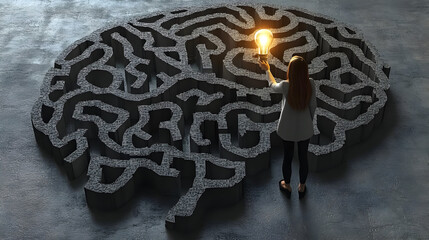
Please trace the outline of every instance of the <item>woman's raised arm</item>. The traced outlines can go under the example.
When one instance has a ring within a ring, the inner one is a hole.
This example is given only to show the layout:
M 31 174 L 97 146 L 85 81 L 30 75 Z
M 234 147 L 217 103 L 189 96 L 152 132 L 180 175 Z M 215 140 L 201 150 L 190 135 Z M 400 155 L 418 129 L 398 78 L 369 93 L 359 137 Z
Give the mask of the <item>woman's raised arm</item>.
M 283 88 L 284 82 L 277 83 L 274 77 L 270 71 L 270 67 L 267 61 L 259 61 L 259 66 L 260 64 L 261 69 L 266 71 L 266 74 L 269 82 L 269 86 L 273 89 L 274 92 L 279 93 L 283 93 Z

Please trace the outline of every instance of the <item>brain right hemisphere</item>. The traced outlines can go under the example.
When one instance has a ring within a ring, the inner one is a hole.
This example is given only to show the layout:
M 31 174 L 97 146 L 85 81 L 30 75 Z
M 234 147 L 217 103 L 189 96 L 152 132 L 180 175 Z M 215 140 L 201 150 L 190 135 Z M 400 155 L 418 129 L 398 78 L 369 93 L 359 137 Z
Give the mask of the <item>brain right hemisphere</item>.
M 88 206 L 107 209 L 117 208 L 129 200 L 141 185 L 150 185 L 163 193 L 180 195 L 179 202 L 167 213 L 166 226 L 180 229 L 198 226 L 205 209 L 238 201 L 242 196 L 242 182 L 246 175 L 251 175 L 269 167 L 273 147 L 282 145 L 275 131 L 278 121 L 282 96 L 271 91 L 264 73 L 253 56 L 257 51 L 253 36 L 258 29 L 269 28 L 274 36 L 269 58 L 272 72 L 278 82 L 285 79 L 289 59 L 295 54 L 303 56 L 309 64 L 309 71 L 316 84 L 317 107 L 313 121 L 315 134 L 311 139 L 309 147 L 310 168 L 317 171 L 331 168 L 341 162 L 345 147 L 363 141 L 382 122 L 387 96 L 389 67 L 383 63 L 373 46 L 364 40 L 362 34 L 352 27 L 306 10 L 273 6 L 248 5 L 218 5 L 158 12 L 106 26 L 75 42 L 60 55 L 46 75 L 41 90 L 41 95 L 33 107 L 32 121 L 37 142 L 64 166 L 70 178 L 75 178 L 86 172 L 89 177 L 85 190 Z M 188 178 L 192 184 L 185 184 Z

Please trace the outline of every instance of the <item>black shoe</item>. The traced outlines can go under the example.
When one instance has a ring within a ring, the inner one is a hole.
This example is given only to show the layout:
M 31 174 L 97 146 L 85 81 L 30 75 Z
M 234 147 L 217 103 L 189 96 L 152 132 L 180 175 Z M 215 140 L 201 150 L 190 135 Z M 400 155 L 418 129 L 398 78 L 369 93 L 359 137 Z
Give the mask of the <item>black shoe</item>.
M 307 190 L 307 186 L 306 185 L 303 192 L 298 191 L 299 196 L 299 200 L 300 199 L 304 198 L 305 195 Z
M 282 180 L 283 182 L 283 179 L 279 181 L 279 187 L 282 192 L 285 193 L 286 197 L 289 198 L 291 197 L 291 191 L 290 191 L 286 188 L 282 187 L 281 182 Z

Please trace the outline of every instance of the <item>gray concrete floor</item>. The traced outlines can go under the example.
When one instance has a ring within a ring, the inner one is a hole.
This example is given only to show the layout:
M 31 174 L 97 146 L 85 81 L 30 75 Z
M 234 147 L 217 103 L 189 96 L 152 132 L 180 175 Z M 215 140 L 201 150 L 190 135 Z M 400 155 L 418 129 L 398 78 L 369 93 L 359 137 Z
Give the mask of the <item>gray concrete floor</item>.
M 296 187 L 298 180 L 298 163 L 294 162 L 292 185 L 295 190 L 290 201 L 279 193 L 277 182 L 281 177 L 281 156 L 273 160 L 271 169 L 248 180 L 245 185 L 244 199 L 234 206 L 209 212 L 201 229 L 189 235 L 178 234 L 164 229 L 164 219 L 169 208 L 176 202 L 178 198 L 159 196 L 148 189 L 136 197 L 126 206 L 114 212 L 97 212 L 87 208 L 83 188 L 86 178 L 70 182 L 63 171 L 52 159 L 41 152 L 35 142 L 30 119 L 30 110 L 37 97 L 44 76 L 58 54 L 70 44 L 111 21 L 185 4 L 196 4 L 191 1 L 152 0 L 146 1 L 77 1 L 73 0 L 55 1 L 39 1 L 31 0 L 9 1 L 0 1 L 0 233 L 0 239 L 91 239 L 98 238 L 117 239 L 132 238 L 155 239 L 195 238 L 214 239 L 429 239 L 429 92 L 429 1 L 409 0 L 309 0 L 271 1 L 288 6 L 302 7 L 311 11 L 328 15 L 361 29 L 367 39 L 374 44 L 391 68 L 391 89 L 384 122 L 368 141 L 348 149 L 346 163 L 330 171 L 317 174 L 310 173 L 307 184 L 309 191 L 304 202 L 298 202 Z

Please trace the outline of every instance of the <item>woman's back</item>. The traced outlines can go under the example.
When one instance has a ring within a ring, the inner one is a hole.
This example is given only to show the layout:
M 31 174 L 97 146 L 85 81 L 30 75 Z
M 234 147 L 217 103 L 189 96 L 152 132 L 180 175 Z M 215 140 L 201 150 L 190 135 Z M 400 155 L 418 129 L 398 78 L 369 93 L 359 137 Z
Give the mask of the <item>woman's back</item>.
M 293 109 L 290 105 L 287 100 L 289 88 L 289 81 L 282 81 L 276 84 L 270 84 L 271 87 L 275 92 L 283 94 L 281 106 L 281 111 L 279 120 L 277 128 L 277 133 L 282 139 L 290 141 L 299 141 L 310 138 L 314 134 L 313 127 L 313 120 L 314 114 L 316 107 L 316 96 L 315 85 L 314 80 L 310 78 L 309 80 L 311 84 L 311 97 L 308 105 L 304 109 L 300 110 Z

